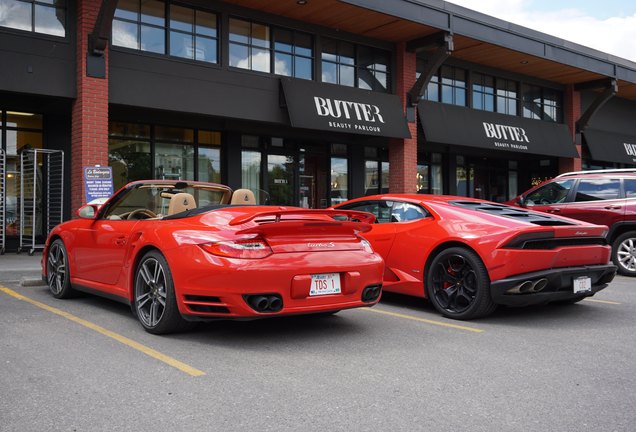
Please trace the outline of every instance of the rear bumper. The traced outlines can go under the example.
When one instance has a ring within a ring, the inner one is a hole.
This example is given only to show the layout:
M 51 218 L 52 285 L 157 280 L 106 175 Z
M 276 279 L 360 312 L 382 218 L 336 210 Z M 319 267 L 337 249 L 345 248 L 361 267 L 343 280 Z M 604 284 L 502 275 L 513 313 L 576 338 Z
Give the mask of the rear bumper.
M 573 300 L 578 298 L 592 296 L 597 292 L 605 288 L 613 279 L 616 274 L 617 267 L 610 264 L 552 269 L 518 275 L 496 281 L 491 283 L 491 295 L 494 302 L 498 304 L 510 306 L 524 306 L 549 303 L 549 302 Z M 512 293 L 508 292 L 526 281 L 537 281 L 546 278 L 547 284 L 540 292 Z M 591 291 L 583 293 L 573 293 L 574 279 L 583 276 L 589 277 L 591 281 Z

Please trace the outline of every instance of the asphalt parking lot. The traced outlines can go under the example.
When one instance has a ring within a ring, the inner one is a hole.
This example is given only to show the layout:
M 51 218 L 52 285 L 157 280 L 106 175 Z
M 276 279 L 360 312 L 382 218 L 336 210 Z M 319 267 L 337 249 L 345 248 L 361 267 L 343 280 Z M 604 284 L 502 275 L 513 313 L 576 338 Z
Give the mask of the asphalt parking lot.
M 344 311 L 332 317 L 303 317 L 242 322 L 217 322 L 201 325 L 189 333 L 160 337 L 145 332 L 126 306 L 90 295 L 70 300 L 55 300 L 44 286 L 21 286 L 14 273 L 0 277 L 0 431 L 125 431 L 142 429 L 228 431 L 414 431 L 633 431 L 636 421 L 636 281 L 621 276 L 595 298 L 570 306 L 550 306 L 498 310 L 488 318 L 468 323 L 442 319 L 427 302 L 403 296 L 387 295 L 375 308 Z

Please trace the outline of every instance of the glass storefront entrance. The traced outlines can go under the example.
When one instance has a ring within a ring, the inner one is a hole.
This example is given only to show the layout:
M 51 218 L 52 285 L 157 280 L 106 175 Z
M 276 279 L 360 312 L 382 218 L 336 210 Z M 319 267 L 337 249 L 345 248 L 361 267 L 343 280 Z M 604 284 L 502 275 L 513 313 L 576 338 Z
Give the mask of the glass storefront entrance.
M 242 172 L 242 187 L 254 191 L 258 202 L 262 204 L 298 206 L 305 208 L 324 208 L 347 199 L 348 190 L 349 162 L 346 145 L 323 143 L 299 140 L 289 140 L 280 138 L 243 135 L 242 140 L 243 149 L 241 158 Z
M 25 149 L 29 148 L 38 149 L 43 147 L 43 116 L 39 114 L 13 111 L 0 111 L 0 144 L 6 155 L 5 178 L 5 224 L 6 234 L 8 238 L 19 236 L 20 212 L 20 153 Z M 38 196 L 36 200 L 36 214 L 41 214 L 42 197 Z M 42 235 L 40 225 L 36 235 Z

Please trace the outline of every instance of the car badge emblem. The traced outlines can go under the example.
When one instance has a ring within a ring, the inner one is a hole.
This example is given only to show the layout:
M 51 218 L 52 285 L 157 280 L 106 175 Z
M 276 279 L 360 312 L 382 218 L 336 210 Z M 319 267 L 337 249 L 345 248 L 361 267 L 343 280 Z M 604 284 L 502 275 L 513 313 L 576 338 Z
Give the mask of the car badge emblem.
M 589 234 L 586 232 L 578 231 L 574 234 L 577 235 L 585 235 Z
M 331 248 L 335 247 L 335 243 L 334 242 L 331 242 L 327 243 L 307 243 L 308 247 L 313 248 Z

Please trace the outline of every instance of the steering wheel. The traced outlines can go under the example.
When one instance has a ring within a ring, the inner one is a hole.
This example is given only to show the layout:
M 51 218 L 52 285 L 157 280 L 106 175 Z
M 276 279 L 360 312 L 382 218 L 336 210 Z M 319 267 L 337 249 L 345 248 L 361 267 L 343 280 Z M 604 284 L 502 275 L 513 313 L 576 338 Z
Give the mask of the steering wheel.
M 126 218 L 127 220 L 136 219 L 140 219 L 155 218 L 157 215 L 153 212 L 150 210 L 143 208 L 139 208 L 141 209 L 136 209 L 132 211 L 128 214 Z

